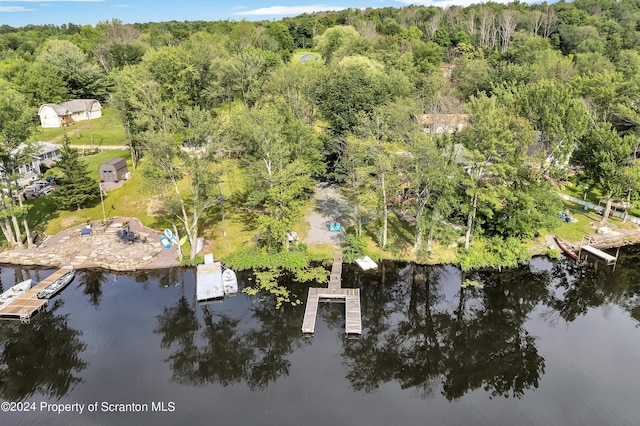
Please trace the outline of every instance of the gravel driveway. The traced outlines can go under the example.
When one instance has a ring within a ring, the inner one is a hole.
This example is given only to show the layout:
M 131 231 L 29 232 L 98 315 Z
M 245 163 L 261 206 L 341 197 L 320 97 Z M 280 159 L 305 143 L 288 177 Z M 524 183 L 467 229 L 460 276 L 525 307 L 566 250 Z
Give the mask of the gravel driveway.
M 330 231 L 329 228 L 331 222 L 340 222 L 344 228 L 349 222 L 349 216 L 350 210 L 347 199 L 343 196 L 338 186 L 321 183 L 316 186 L 316 191 L 314 197 L 316 203 L 313 212 L 307 216 L 307 220 L 309 227 L 306 238 L 302 242 L 309 244 L 321 244 L 341 246 L 344 242 L 344 231 L 340 232 Z

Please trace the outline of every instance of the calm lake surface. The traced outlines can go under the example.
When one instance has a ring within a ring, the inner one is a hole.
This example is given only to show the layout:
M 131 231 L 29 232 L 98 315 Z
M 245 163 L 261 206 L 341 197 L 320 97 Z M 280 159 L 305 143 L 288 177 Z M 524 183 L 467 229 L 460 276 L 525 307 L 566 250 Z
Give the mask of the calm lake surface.
M 195 300 L 195 271 L 187 269 L 166 270 L 132 276 L 95 272 L 80 272 L 68 288 L 51 301 L 47 312 L 36 315 L 30 325 L 0 320 L 0 399 L 28 412 L 0 412 L 0 425 L 19 425 L 186 424 L 251 425 L 640 425 L 640 247 L 623 249 L 617 269 L 536 258 L 525 268 L 506 272 L 462 274 L 454 267 L 428 267 L 402 263 L 386 263 L 376 272 L 366 274 L 345 264 L 343 287 L 361 287 L 363 336 L 351 338 L 344 337 L 344 304 L 321 303 L 314 336 L 301 334 L 304 304 L 276 309 L 272 297 L 239 295 L 216 304 L 201 306 Z M 40 281 L 53 271 L 3 269 L 0 276 L 4 289 L 29 276 Z M 136 412 L 113 412 L 118 406 L 108 404 L 137 404 Z M 304 303 L 308 285 L 290 284 Z M 54 413 L 50 404 L 68 404 L 74 412 Z M 465 279 L 475 280 L 485 287 L 460 287 Z M 253 284 L 249 274 L 240 274 L 240 287 Z M 89 413 L 90 403 L 98 407 Z

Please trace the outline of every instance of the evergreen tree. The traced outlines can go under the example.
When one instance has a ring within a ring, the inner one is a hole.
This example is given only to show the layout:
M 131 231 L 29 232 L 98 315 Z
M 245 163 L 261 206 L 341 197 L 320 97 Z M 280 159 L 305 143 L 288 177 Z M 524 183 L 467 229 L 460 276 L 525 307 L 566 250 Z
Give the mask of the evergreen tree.
M 59 165 L 65 175 L 58 189 L 53 193 L 55 200 L 59 207 L 67 209 L 77 208 L 79 210 L 85 205 L 99 197 L 99 187 L 96 182 L 92 180 L 88 173 L 86 164 L 79 160 L 78 151 L 71 147 L 69 143 L 68 137 L 65 137 L 61 154 L 61 159 Z

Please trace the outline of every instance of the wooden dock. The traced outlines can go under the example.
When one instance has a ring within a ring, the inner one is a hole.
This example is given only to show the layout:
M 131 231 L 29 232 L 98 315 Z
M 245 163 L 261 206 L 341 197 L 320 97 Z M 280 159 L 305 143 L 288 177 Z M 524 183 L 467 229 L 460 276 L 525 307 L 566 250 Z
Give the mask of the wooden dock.
M 346 321 L 345 326 L 345 332 L 348 334 L 362 334 L 361 314 L 360 299 L 360 289 L 349 289 L 351 294 L 347 294 L 345 306 L 345 317 Z
M 329 288 L 341 288 L 341 278 L 343 257 L 341 252 L 335 251 L 334 256 L 330 277 L 329 284 Z
M 309 291 L 305 311 L 302 328 L 302 333 L 314 333 L 319 300 L 319 296 L 317 294 L 313 294 L 312 290 L 318 290 L 315 288 L 309 288 Z
M 341 288 L 342 258 L 342 253 L 337 251 L 334 255 L 334 259 L 331 273 L 328 288 L 309 288 L 302 328 L 302 333 L 314 333 L 317 314 L 318 304 L 321 300 L 345 301 L 345 332 L 348 334 L 362 334 L 360 299 L 360 290 L 351 288 Z
M 607 265 L 614 265 L 618 258 L 607 253 L 589 245 L 581 246 L 581 250 L 593 255 L 604 260 Z
M 37 293 L 69 271 L 73 267 L 69 266 L 65 266 L 38 283 L 30 289 L 18 296 L 9 304 L 0 309 L 0 319 L 19 320 L 25 323 L 29 323 L 32 316 L 37 312 L 45 308 L 48 303 L 48 299 L 37 299 Z

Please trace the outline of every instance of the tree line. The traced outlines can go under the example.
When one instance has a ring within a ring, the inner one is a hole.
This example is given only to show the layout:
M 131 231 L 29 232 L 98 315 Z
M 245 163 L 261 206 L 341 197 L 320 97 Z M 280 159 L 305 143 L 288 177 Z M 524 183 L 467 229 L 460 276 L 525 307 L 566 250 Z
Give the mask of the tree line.
M 226 157 L 238 158 L 251 183 L 241 198 L 247 221 L 256 225 L 257 243 L 273 252 L 287 251 L 286 235 L 319 181 L 340 182 L 353 207 L 353 232 L 358 239 L 369 229 L 382 249 L 389 245 L 389 216 L 400 210 L 414 221 L 414 252 L 422 254 L 463 237 L 460 261 L 466 267 L 519 264 L 528 255 L 519 243 L 544 228 L 551 229 L 560 206 L 555 179 L 566 176 L 569 165 L 581 168 L 580 181 L 599 188 L 607 200 L 605 220 L 613 198 L 638 197 L 638 172 L 636 164 L 640 54 L 636 25 L 640 11 L 632 1 L 577 1 L 551 4 L 486 4 L 469 6 L 348 9 L 341 11 L 303 15 L 274 22 L 167 22 L 129 25 L 112 19 L 93 26 L 30 26 L 22 28 L 0 27 L 0 87 L 3 93 L 20 93 L 28 107 L 78 96 L 104 100 L 117 111 L 128 136 L 134 166 L 140 165 L 156 191 L 166 197 L 167 212 L 194 243 L 201 231 L 201 217 L 221 202 L 219 161 Z M 464 127 L 453 133 L 437 130 L 444 118 L 453 116 L 465 117 Z M 3 146 L 15 140 L 3 137 Z M 300 53 L 312 54 L 302 62 Z

